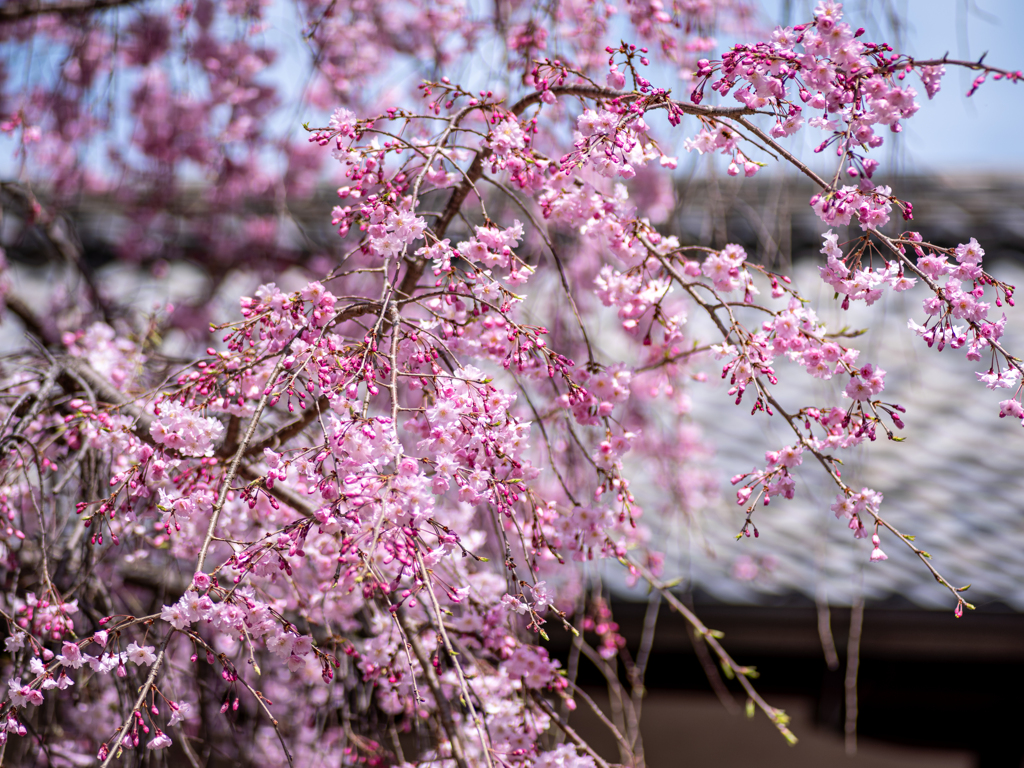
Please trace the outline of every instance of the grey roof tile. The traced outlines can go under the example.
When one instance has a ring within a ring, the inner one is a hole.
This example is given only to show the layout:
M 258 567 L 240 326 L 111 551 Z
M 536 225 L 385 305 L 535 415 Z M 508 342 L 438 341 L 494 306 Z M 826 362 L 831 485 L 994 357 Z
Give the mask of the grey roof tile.
M 908 407 L 904 443 L 880 440 L 843 458 L 849 483 L 868 485 L 886 494 L 881 512 L 902 530 L 917 536 L 917 543 L 933 555 L 933 564 L 956 585 L 972 582 L 968 598 L 979 604 L 996 601 L 1024 612 L 1024 430 L 1016 420 L 998 418 L 998 401 L 1008 396 L 1004 391 L 990 392 L 975 380 L 974 371 L 986 369 L 983 363 L 971 364 L 959 351 L 929 349 L 905 329 L 908 315 L 921 320 L 920 294 L 887 306 L 884 329 L 858 339 L 862 362 L 875 362 L 888 371 L 886 395 Z M 723 478 L 720 508 L 709 511 L 700 528 L 715 553 L 712 557 L 689 541 L 670 541 L 666 573 L 691 573 L 692 585 L 725 602 L 761 604 L 788 593 L 812 599 L 822 586 L 833 603 L 848 603 L 862 571 L 866 598 L 879 601 L 900 595 L 921 607 L 949 607 L 950 597 L 912 553 L 884 531 L 881 542 L 890 559 L 883 563 L 869 563 L 869 542 L 855 540 L 827 508 L 835 494 L 822 472 L 806 464 L 795 500 L 776 500 L 754 512 L 761 538 L 734 540 L 742 521 L 727 477 L 763 464 L 763 452 L 792 442 L 792 434 L 781 420 L 751 419 L 743 406 L 736 407 L 716 383 L 692 386 L 693 415 L 717 444 L 715 462 Z M 731 575 L 732 565 L 741 556 L 778 558 L 776 568 L 753 582 L 740 582 Z M 793 388 L 779 389 L 786 402 L 819 401 L 823 394 L 812 395 L 816 383 L 795 370 L 786 370 Z M 1011 311 L 1005 341 L 1010 349 L 1022 349 L 1024 328 Z M 1024 283 L 1024 269 L 1004 262 L 996 266 L 997 275 L 1013 283 Z M 841 320 L 852 327 L 868 326 L 873 316 L 858 308 Z M 799 270 L 798 285 L 813 286 L 817 279 L 809 263 Z M 823 305 L 817 310 L 824 319 L 837 319 L 838 312 Z

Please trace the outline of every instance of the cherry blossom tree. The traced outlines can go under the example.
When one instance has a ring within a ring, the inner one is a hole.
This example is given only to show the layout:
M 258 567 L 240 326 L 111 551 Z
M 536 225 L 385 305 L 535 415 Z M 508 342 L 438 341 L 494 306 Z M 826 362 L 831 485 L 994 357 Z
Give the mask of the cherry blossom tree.
M 824 0 L 798 26 L 771 29 L 745 0 L 599 3 L 320 0 L 134 3 L 129 0 L 25 0 L 0 7 L 0 126 L 16 156 L 1 190 L 5 215 L 36 234 L 74 275 L 41 306 L 3 280 L 4 328 L 20 340 L 0 366 L 0 493 L 6 688 L 0 712 L 1 749 L 24 764 L 206 763 L 211 752 L 250 765 L 609 766 L 568 723 L 568 712 L 590 701 L 545 645 L 558 632 L 605 671 L 620 705 L 611 727 L 625 764 L 642 765 L 638 710 L 643 681 L 592 578 L 614 567 L 663 596 L 787 740 L 787 716 L 756 693 L 751 673 L 671 590 L 656 536 L 671 518 L 698 516 L 717 496 L 708 443 L 689 417 L 688 388 L 721 376 L 739 417 L 770 418 L 788 425 L 789 444 L 766 446 L 764 466 L 731 478 L 746 518 L 738 536 L 755 536 L 769 500 L 794 497 L 796 474 L 817 463 L 835 488 L 830 514 L 863 544 L 864 561 L 885 561 L 884 548 L 909 547 L 960 615 L 968 602 L 923 549 L 888 520 L 881 494 L 843 479 L 843 452 L 876 439 L 898 439 L 904 407 L 885 396 L 886 373 L 819 318 L 793 282 L 733 244 L 718 248 L 680 241 L 658 212 L 671 192 L 676 150 L 722 157 L 726 174 L 752 176 L 768 165 L 793 168 L 819 187 L 808 203 L 822 220 L 821 276 L 843 309 L 910 289 L 924 297 L 907 330 L 935 352 L 967 354 L 986 387 L 1009 389 L 997 416 L 1023 419 L 1020 360 L 1001 343 L 1014 288 L 985 272 L 983 242 L 939 243 L 913 229 L 913 204 L 874 180 L 880 148 L 940 87 L 947 68 L 967 67 L 981 82 L 1022 77 L 981 62 L 912 58 L 869 40 L 834 0 Z M 109 291 L 87 260 L 66 212 L 84 197 L 103 200 L 120 215 L 116 259 L 145 273 L 200 254 L 212 288 L 187 307 L 141 307 Z M 323 182 L 337 189 L 330 242 L 309 233 L 299 249 L 283 233 L 300 229 L 291 207 Z M 834 162 L 834 175 L 819 175 L 786 138 L 808 132 Z M 836 383 L 815 402 L 797 402 L 785 383 L 805 376 Z M 274 275 L 303 273 L 305 287 L 282 289 Z M 742 40 L 717 58 L 715 34 Z M 691 330 L 691 316 L 707 318 L 708 335 Z M 617 656 L 632 673 L 618 680 Z

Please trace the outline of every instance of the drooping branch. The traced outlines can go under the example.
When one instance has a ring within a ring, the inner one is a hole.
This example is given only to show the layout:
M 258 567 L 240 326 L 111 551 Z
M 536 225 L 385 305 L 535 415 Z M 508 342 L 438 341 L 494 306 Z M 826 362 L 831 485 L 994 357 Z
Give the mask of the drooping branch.
M 646 567 L 633 558 L 624 561 L 629 568 L 634 569 L 655 589 L 659 591 L 672 608 L 684 618 L 712 649 L 730 675 L 734 675 L 749 697 L 769 718 L 785 739 L 792 744 L 798 740 L 788 727 L 789 719 L 782 711 L 769 705 L 756 691 L 748 678 L 754 673 L 750 668 L 737 664 L 720 643 L 715 632 L 702 623 L 693 611 L 683 604 L 673 592 Z
M 459 768 L 469 768 L 465 750 L 458 728 L 452 716 L 450 703 L 445 696 L 432 662 L 419 639 L 416 629 L 400 609 L 396 615 L 403 631 L 404 639 L 416 657 L 434 697 L 443 728 L 451 746 L 452 756 Z

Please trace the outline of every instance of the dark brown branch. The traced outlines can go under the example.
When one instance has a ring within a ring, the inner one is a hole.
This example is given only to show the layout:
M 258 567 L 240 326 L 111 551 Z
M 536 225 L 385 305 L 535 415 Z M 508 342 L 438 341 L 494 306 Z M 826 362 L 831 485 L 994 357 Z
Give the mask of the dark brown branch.
M 24 220 L 34 226 L 60 259 L 76 268 L 83 279 L 89 292 L 104 321 L 110 325 L 113 311 L 103 296 L 91 270 L 85 261 L 82 247 L 73 226 L 68 218 L 58 213 L 44 208 L 30 188 L 20 183 L 2 182 L 0 186 L 4 194 L 5 205 L 9 200 Z M 0 7 L 0 24 L 3 20 L 2 15 L 5 9 Z
M 129 397 L 120 392 L 81 358 L 66 356 L 60 360 L 63 367 L 73 372 L 93 389 L 99 401 L 115 406 L 135 420 L 132 431 L 142 441 L 154 447 L 158 446 L 151 433 L 151 429 L 153 422 L 153 416 L 134 404 Z M 69 394 L 73 393 L 76 389 L 72 388 Z
M 153 417 L 137 406 L 111 385 L 106 380 L 79 358 L 65 357 L 60 361 L 62 366 L 72 371 L 93 388 L 99 401 L 115 405 L 136 420 L 132 430 L 133 434 L 146 443 L 159 448 L 151 433 Z M 304 498 L 282 485 L 277 485 L 272 489 L 266 488 L 267 493 L 306 517 L 312 517 L 314 511 Z M 238 474 L 250 481 L 261 480 L 262 475 L 246 463 L 242 463 L 237 469 Z
M 319 414 L 329 409 L 331 403 L 325 394 L 319 398 L 314 404 L 307 406 L 300 416 L 278 428 L 264 439 L 251 443 L 246 452 L 248 456 L 261 456 L 265 448 L 274 449 L 286 443 L 291 439 L 299 434 L 315 420 Z
M 51 2 L 40 2 L 36 0 L 26 0 L 26 1 L 0 7 L 0 23 L 6 23 L 19 21 L 36 16 L 48 14 L 57 14 L 63 16 L 67 16 L 99 12 L 120 6 L 134 4 L 140 0 L 55 0 Z
M 448 227 L 455 218 L 476 182 L 481 178 L 484 168 L 484 162 L 492 155 L 489 147 L 478 151 L 463 180 L 453 192 L 445 208 L 437 222 L 430 228 L 438 239 L 443 239 Z M 398 290 L 399 298 L 411 296 L 422 275 L 427 262 L 424 258 L 420 257 L 410 263 Z
M 18 295 L 8 294 L 5 298 L 6 308 L 21 320 L 27 332 L 36 337 L 48 346 L 60 345 L 60 336 L 56 329 L 46 325 Z
M 416 630 L 403 612 L 399 611 L 397 616 L 406 641 L 416 657 L 434 697 L 443 730 L 448 737 L 453 759 L 459 768 L 469 768 L 459 730 L 452 716 L 450 703 L 445 696 L 439 679 L 429 656 L 419 640 Z
M 748 107 L 729 107 L 701 105 L 670 99 L 666 96 L 650 97 L 632 92 L 624 92 L 593 86 L 565 86 L 549 88 L 549 92 L 557 96 L 576 96 L 601 100 L 629 102 L 647 98 L 649 107 L 657 107 L 669 104 L 685 114 L 714 118 L 718 117 L 735 118 L 746 115 L 765 113 Z M 544 92 L 537 91 L 521 99 L 510 110 L 518 116 L 528 107 L 541 101 Z
M 273 488 L 267 488 L 264 483 L 259 486 L 267 493 L 305 517 L 310 518 L 314 517 L 315 510 L 299 493 L 280 483 L 275 483 Z M 250 465 L 242 463 L 238 472 L 239 476 L 253 482 L 261 481 L 264 477 L 257 470 Z
M 756 135 L 795 167 L 803 173 L 822 189 L 827 191 L 833 188 L 806 165 L 789 152 L 758 127 L 741 116 L 736 118 L 736 121 L 742 125 L 748 130 Z
M 544 711 L 551 719 L 567 736 L 573 743 L 577 747 L 588 753 L 600 768 L 610 768 L 610 764 L 598 755 L 588 743 L 579 734 L 560 718 L 558 714 L 544 698 L 533 692 L 532 697 L 542 711 Z
M 977 61 L 950 59 L 946 53 L 941 59 L 919 60 L 909 57 L 903 61 L 890 65 L 889 70 L 894 72 L 909 65 L 913 67 L 942 66 L 947 64 L 972 70 L 998 74 L 1008 77 L 1014 80 L 1020 78 L 1020 71 L 1012 71 L 983 64 L 984 54 Z
M 442 213 L 431 229 L 438 240 L 443 239 L 448 228 L 459 212 L 470 192 L 483 175 L 485 161 L 492 155 L 491 149 L 487 147 L 478 150 L 461 183 L 455 188 Z M 686 102 L 675 101 L 665 98 L 659 103 L 650 105 L 654 107 L 670 104 L 686 114 L 713 117 L 740 118 L 745 115 L 757 114 L 759 111 L 744 107 L 720 107 L 697 105 Z M 604 100 L 618 99 L 628 101 L 643 97 L 634 93 L 626 93 L 593 86 L 567 86 L 548 89 L 555 96 L 574 96 Z M 399 298 L 411 296 L 422 275 L 427 262 L 421 257 L 410 262 L 398 290 Z M 518 117 L 530 106 L 540 103 L 544 92 L 537 91 L 516 102 L 509 110 Z
M 864 609 L 863 584 L 863 574 L 861 574 L 861 583 L 860 588 L 856 594 L 851 611 L 851 619 L 847 649 L 847 662 L 846 673 L 844 681 L 846 714 L 844 727 L 845 737 L 845 750 L 847 755 L 855 755 L 857 751 L 857 727 L 858 707 L 857 680 L 860 657 L 860 645 L 863 625 Z

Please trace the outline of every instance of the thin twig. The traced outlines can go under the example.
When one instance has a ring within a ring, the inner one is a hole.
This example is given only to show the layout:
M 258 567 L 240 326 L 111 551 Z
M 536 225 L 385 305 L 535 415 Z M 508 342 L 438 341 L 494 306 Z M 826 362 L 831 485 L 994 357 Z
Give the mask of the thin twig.
M 440 681 L 437 676 L 432 663 L 404 612 L 400 610 L 397 613 L 398 620 L 405 636 L 406 641 L 416 657 L 433 695 L 436 703 L 442 726 L 448 738 L 451 747 L 452 757 L 459 768 L 469 768 L 461 738 L 458 728 L 453 719 L 448 700 L 444 696 Z M 409 674 L 415 674 L 415 670 L 411 670 Z
M 847 649 L 847 665 L 844 683 L 846 708 L 844 730 L 846 755 L 854 755 L 857 751 L 857 728 L 858 706 L 857 684 L 860 656 L 860 643 L 862 634 L 864 611 L 863 580 L 863 572 L 861 572 L 860 586 L 856 592 L 852 608 Z
M 450 661 L 455 669 L 464 702 L 475 725 L 481 742 L 481 750 L 488 768 L 493 768 L 490 741 L 484 728 L 482 720 L 475 708 L 462 666 L 453 647 L 444 625 L 442 612 L 418 546 L 413 546 L 418 568 L 433 609 L 436 626 Z
M 784 712 L 769 705 L 756 691 L 748 678 L 753 672 L 750 668 L 737 664 L 720 643 L 712 630 L 708 629 L 693 612 L 678 599 L 665 584 L 658 579 L 649 569 L 634 559 L 627 557 L 622 560 L 623 564 L 645 579 L 653 588 L 659 591 L 673 609 L 677 611 L 693 628 L 716 654 L 724 667 L 734 675 L 750 699 L 765 713 L 788 742 L 792 744 L 796 744 L 796 736 L 787 728 L 789 719 Z
M 222 510 L 226 502 L 231 483 L 238 472 L 242 459 L 251 440 L 264 410 L 272 394 L 274 385 L 280 372 L 284 369 L 285 361 L 290 342 L 279 352 L 280 356 L 269 378 L 251 419 L 245 434 L 236 451 L 222 480 L 220 490 L 217 501 L 214 505 L 206 534 L 197 560 L 196 573 L 201 572 Z
M 579 734 L 560 718 L 558 714 L 544 698 L 534 693 L 533 697 L 535 702 L 568 737 L 577 747 L 585 751 L 595 762 L 599 768 L 611 768 L 610 764 L 598 755 L 593 749 Z
M 165 657 L 166 649 L 175 631 L 171 630 L 161 645 L 156 659 L 151 667 L 145 683 L 141 688 L 134 705 L 117 734 L 113 745 L 100 767 L 105 768 L 120 754 L 122 748 L 122 742 L 135 717 L 135 713 L 139 711 L 155 681 L 159 670 Z

